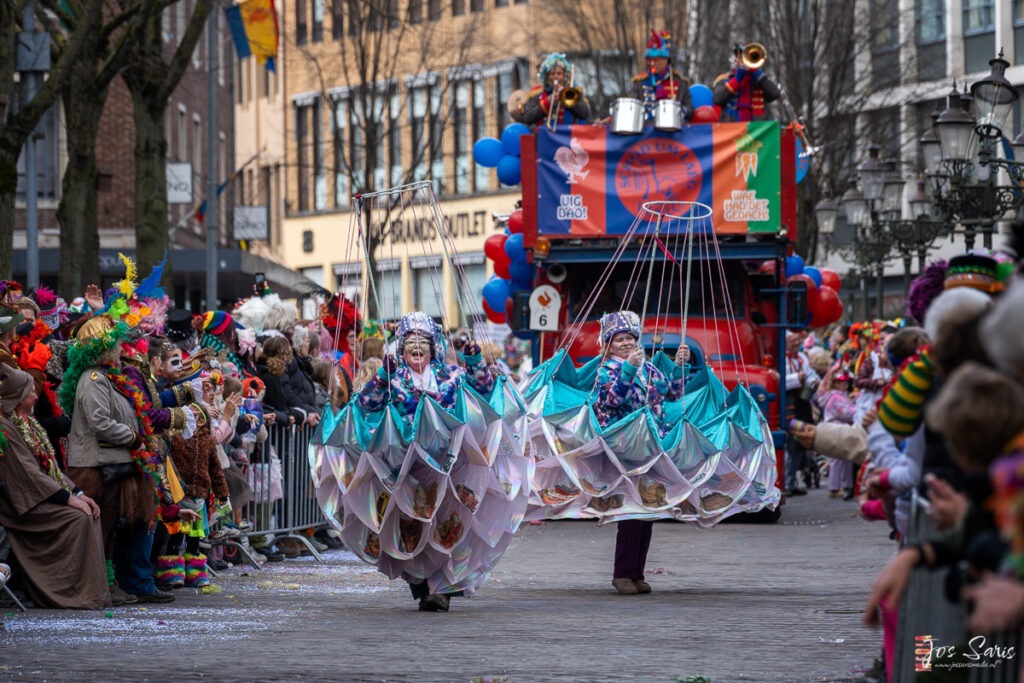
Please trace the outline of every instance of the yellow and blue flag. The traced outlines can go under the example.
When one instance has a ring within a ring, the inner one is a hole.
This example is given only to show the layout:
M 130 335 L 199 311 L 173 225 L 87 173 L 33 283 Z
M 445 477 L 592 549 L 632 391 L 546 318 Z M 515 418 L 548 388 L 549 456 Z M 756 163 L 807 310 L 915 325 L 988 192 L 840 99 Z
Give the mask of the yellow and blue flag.
M 276 11 L 273 0 L 246 0 L 239 4 L 224 9 L 239 60 L 255 55 L 259 64 L 265 65 L 268 70 L 274 72 L 279 35 Z

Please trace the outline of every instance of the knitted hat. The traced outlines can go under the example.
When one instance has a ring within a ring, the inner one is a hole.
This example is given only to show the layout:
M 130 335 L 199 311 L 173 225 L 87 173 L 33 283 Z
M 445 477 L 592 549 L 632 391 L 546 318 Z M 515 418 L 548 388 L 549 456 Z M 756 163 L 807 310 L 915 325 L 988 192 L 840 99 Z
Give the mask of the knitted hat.
M 671 54 L 672 46 L 670 33 L 667 31 L 657 31 L 652 29 L 645 54 L 645 58 L 671 58 Z
M 948 290 L 956 287 L 970 287 L 989 294 L 1002 291 L 1003 287 L 997 276 L 998 264 L 995 259 L 985 255 L 976 253 L 968 253 L 951 258 L 945 275 L 944 288 Z
M 0 304 L 0 334 L 3 334 L 17 327 L 24 319 L 20 312 L 15 308 Z
M 24 296 L 17 300 L 16 305 L 17 309 L 26 308 L 32 309 L 37 317 L 40 315 L 40 307 L 32 298 Z
M 632 335 L 635 339 L 639 340 L 641 335 L 640 319 L 638 315 L 631 311 L 621 311 L 619 312 L 606 314 L 600 319 L 602 344 L 608 344 L 615 335 L 622 332 L 627 332 Z
M 0 407 L 4 414 L 10 414 L 14 409 L 31 391 L 35 385 L 33 379 L 28 373 L 3 363 L 0 367 Z
M 208 311 L 202 315 L 202 328 L 204 332 L 217 336 L 222 334 L 229 329 L 230 326 L 234 325 L 234 320 L 231 315 L 223 311 Z
M 168 314 L 165 325 L 165 336 L 172 341 L 182 341 L 187 339 L 195 333 L 192 323 L 192 314 L 188 310 L 182 309 L 177 309 Z
M 547 55 L 538 68 L 537 76 L 540 83 L 545 85 L 549 72 L 557 66 L 561 66 L 568 75 L 572 69 L 572 66 L 565 54 L 556 52 Z
M 920 324 L 924 323 L 926 311 L 934 299 L 943 291 L 946 272 L 949 263 L 941 259 L 929 264 L 921 274 L 911 283 L 906 300 L 906 312 Z

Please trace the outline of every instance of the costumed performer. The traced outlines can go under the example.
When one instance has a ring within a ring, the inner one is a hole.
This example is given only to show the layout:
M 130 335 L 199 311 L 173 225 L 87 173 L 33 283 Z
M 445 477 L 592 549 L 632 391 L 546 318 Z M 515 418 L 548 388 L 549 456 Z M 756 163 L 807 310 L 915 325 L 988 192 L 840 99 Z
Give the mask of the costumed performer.
M 670 33 L 666 31 L 656 31 L 652 29 L 645 53 L 646 69 L 633 77 L 631 83 L 632 96 L 644 103 L 646 120 L 653 120 L 656 102 L 660 100 L 678 100 L 682 108 L 682 115 L 685 120 L 691 120 L 693 113 L 692 99 L 689 88 L 691 84 L 689 80 L 681 76 L 672 66 L 672 45 Z
M 605 427 L 646 406 L 656 418 L 660 435 L 664 436 L 668 428 L 663 419 L 663 402 L 680 400 L 684 391 L 684 367 L 689 358 L 689 347 L 682 343 L 676 354 L 672 377 L 667 377 L 652 363 L 646 360 L 644 349 L 639 342 L 641 335 L 641 321 L 633 311 L 622 311 L 604 315 L 601 319 L 601 338 L 605 358 L 599 370 L 598 383 L 598 396 L 593 408 L 599 424 Z M 612 586 L 621 594 L 651 593 L 651 586 L 645 581 L 644 570 L 654 523 L 649 520 L 625 520 L 618 522 Z
M 556 52 L 546 56 L 538 69 L 537 76 L 540 84 L 531 89 L 522 105 L 518 120 L 527 125 L 532 126 L 542 123 L 553 117 L 553 124 L 588 123 L 590 116 L 589 104 L 579 89 L 575 88 L 580 96 L 573 98 L 573 92 L 566 89 L 574 86 L 571 82 L 572 66 L 565 54 Z M 551 114 L 552 108 L 556 108 L 557 116 Z
M 38 395 L 31 375 L 0 363 L 0 483 L 0 522 L 6 530 L 16 558 L 25 571 L 28 592 L 37 606 L 70 609 L 96 609 L 110 604 L 111 598 L 105 571 L 99 506 L 61 472 L 45 430 L 32 417 L 31 412 Z
M 766 118 L 765 105 L 778 99 L 782 93 L 778 85 L 773 81 L 760 66 L 755 69 L 750 69 L 751 64 L 744 60 L 747 44 L 735 44 L 733 51 L 733 66 L 730 72 L 719 75 L 715 80 L 713 86 L 713 103 L 722 108 L 722 120 L 741 122 L 758 121 Z
M 482 395 L 491 392 L 496 382 L 484 361 L 479 344 L 471 340 L 466 342 L 459 356 L 465 365 L 465 371 L 458 366 L 444 363 L 443 339 L 435 321 L 425 313 L 417 311 L 403 316 L 396 329 L 400 361 L 389 353 L 373 379 L 365 384 L 357 396 L 358 405 L 368 412 L 382 411 L 391 403 L 409 423 L 413 420 L 418 405 L 423 396 L 429 396 L 448 409 L 454 406 L 460 384 L 465 381 Z M 424 611 L 448 611 L 451 595 L 430 593 L 427 581 L 406 577 L 414 598 L 419 600 L 419 610 Z

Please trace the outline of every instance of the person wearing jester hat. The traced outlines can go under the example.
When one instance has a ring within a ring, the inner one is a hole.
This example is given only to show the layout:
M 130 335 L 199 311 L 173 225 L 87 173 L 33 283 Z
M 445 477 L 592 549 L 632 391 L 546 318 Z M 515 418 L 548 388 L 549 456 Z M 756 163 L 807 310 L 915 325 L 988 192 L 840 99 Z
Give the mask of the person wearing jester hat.
M 582 96 L 571 106 L 559 106 L 564 89 L 573 85 L 570 80 L 574 69 L 564 53 L 551 53 L 545 57 L 538 69 L 537 76 L 540 83 L 529 91 L 526 101 L 522 104 L 519 120 L 526 125 L 533 126 L 547 120 L 553 107 L 558 110 L 556 125 L 575 123 L 588 123 L 590 116 L 590 108 L 586 98 Z
M 376 377 L 360 390 L 357 399 L 359 407 L 368 412 L 382 412 L 390 402 L 409 423 L 413 421 L 417 408 L 423 396 L 430 396 L 446 409 L 452 409 L 456 402 L 460 385 L 465 381 L 482 395 L 495 388 L 495 378 L 488 370 L 477 343 L 470 339 L 459 354 L 466 367 L 465 372 L 457 366 L 444 364 L 443 339 L 432 317 L 419 310 L 402 316 L 395 333 L 400 359 L 388 354 Z M 421 611 L 447 611 L 452 596 L 462 593 L 431 593 L 428 580 L 404 571 L 402 578 L 408 582 L 414 598 L 419 599 Z M 402 540 L 412 545 L 424 534 L 422 522 L 402 519 Z M 422 484 L 417 486 L 417 505 L 432 510 L 435 504 L 430 502 L 428 490 Z M 399 497 L 401 484 L 399 480 L 391 495 Z M 479 503 L 469 504 L 464 501 L 467 507 L 477 507 Z M 443 521 L 437 532 L 443 532 Z
M 747 45 L 735 44 L 733 52 L 733 67 L 731 72 L 719 75 L 715 80 L 713 86 L 713 103 L 723 109 L 723 120 L 742 122 L 763 120 L 766 116 L 765 105 L 774 101 L 780 97 L 781 91 L 778 85 L 761 68 L 751 71 L 747 69 L 741 58 Z
M 671 377 L 667 377 L 652 363 L 646 360 L 645 351 L 639 342 L 641 335 L 641 321 L 635 312 L 621 311 L 604 315 L 601 319 L 601 339 L 605 358 L 599 370 L 597 399 L 592 406 L 600 426 L 605 427 L 621 419 L 632 412 L 646 406 L 657 419 L 659 431 L 664 437 L 666 426 L 660 418 L 663 414 L 663 401 L 678 401 L 683 396 L 685 365 L 689 359 L 688 345 L 682 344 L 675 357 L 676 364 Z M 651 587 L 644 579 L 644 570 L 654 523 L 649 520 L 624 520 L 618 522 L 612 586 L 621 594 L 651 593 Z
M 457 366 L 443 363 L 443 340 L 435 321 L 424 312 L 413 312 L 402 317 L 396 330 L 400 360 L 389 353 L 372 381 L 367 382 L 358 395 L 359 405 L 368 412 L 379 412 L 392 403 L 407 420 L 411 421 L 422 396 L 429 396 L 446 408 L 453 407 L 459 385 L 464 379 L 479 393 L 485 394 L 494 387 L 494 378 L 482 356 L 480 345 L 471 339 L 458 354 L 465 365 L 465 372 Z
M 680 102 L 684 119 L 690 120 L 693 114 L 692 100 L 689 89 L 691 84 L 689 80 L 681 76 L 671 65 L 673 45 L 668 31 L 657 31 L 652 29 L 645 53 L 646 69 L 633 77 L 631 83 L 633 97 L 643 101 L 647 120 L 653 119 L 655 103 L 660 100 L 669 100 L 674 99 Z

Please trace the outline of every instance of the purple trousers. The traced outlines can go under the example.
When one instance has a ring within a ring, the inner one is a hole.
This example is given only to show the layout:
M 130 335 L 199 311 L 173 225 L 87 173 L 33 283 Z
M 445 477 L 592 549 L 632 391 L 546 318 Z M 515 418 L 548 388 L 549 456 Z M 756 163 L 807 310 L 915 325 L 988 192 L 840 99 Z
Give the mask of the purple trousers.
M 645 520 L 625 520 L 617 523 L 617 530 L 613 578 L 627 578 L 642 581 L 653 529 L 653 522 Z

